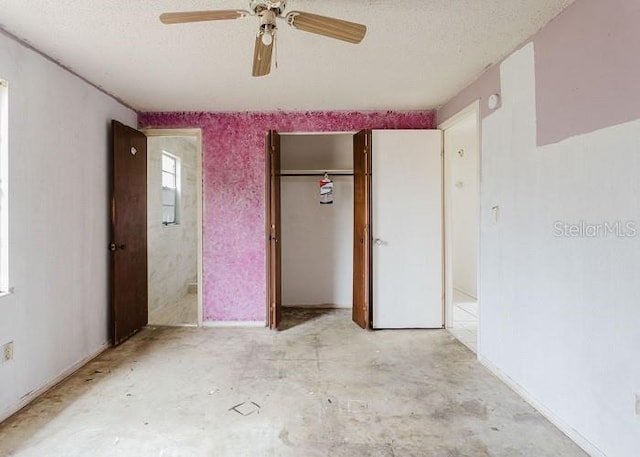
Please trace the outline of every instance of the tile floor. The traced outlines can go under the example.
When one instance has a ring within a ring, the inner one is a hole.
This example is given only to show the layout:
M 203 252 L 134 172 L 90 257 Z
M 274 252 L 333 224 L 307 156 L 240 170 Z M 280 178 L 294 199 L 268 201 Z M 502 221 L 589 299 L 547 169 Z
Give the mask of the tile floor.
M 477 352 L 477 341 L 478 307 L 476 299 L 460 291 L 454 289 L 453 300 L 454 309 L 453 312 L 453 326 L 448 329 L 456 338 L 474 352 Z
M 471 352 L 444 330 L 365 331 L 352 324 L 349 310 L 286 311 L 281 332 L 255 328 L 222 328 L 149 327 L 117 348 L 110 349 L 0 426 L 0 456 L 25 457 L 347 457 L 587 457 L 584 452 L 479 363 Z

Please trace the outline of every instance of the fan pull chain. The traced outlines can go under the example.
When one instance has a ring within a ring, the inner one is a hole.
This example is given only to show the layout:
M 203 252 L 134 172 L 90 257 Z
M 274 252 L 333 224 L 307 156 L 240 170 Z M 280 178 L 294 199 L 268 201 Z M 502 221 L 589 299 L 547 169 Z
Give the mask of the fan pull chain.
M 274 53 L 275 67 L 277 70 L 278 66 L 277 45 L 277 33 L 278 32 L 274 31 L 273 35 L 273 39 Z

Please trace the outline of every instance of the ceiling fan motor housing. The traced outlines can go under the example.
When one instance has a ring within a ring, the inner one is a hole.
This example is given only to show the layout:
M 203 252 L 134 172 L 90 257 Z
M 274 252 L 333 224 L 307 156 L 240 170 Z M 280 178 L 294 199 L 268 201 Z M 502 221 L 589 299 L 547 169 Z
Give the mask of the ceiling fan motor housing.
M 285 8 L 286 4 L 285 0 L 276 1 L 266 0 L 252 0 L 250 4 L 250 8 L 255 14 L 260 15 L 265 11 L 272 11 L 276 16 L 281 15 Z
M 276 13 L 271 10 L 266 10 L 260 14 L 260 28 L 263 30 L 276 29 Z

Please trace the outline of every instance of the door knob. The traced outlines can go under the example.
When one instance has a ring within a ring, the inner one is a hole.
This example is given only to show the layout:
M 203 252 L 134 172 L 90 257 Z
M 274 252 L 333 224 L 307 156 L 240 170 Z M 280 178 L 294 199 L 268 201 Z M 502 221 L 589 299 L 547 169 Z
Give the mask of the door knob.
M 118 250 L 125 250 L 126 248 L 126 244 L 122 244 L 118 245 L 115 243 L 110 243 L 109 246 L 109 250 L 112 252 L 114 252 Z

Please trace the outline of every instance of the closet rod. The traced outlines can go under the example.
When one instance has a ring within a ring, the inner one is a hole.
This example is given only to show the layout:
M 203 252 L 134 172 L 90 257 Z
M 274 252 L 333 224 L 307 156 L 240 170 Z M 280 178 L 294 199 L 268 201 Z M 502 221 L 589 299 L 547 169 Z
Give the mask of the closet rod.
M 324 173 L 282 173 L 278 176 L 285 177 L 289 176 L 294 177 L 304 177 L 319 176 L 323 176 L 326 174 Z M 354 173 L 328 173 L 330 177 L 331 176 L 354 176 Z
M 354 174 L 352 170 L 344 169 L 338 170 L 281 170 L 279 176 L 323 176 L 326 174 L 336 176 L 353 176 Z

